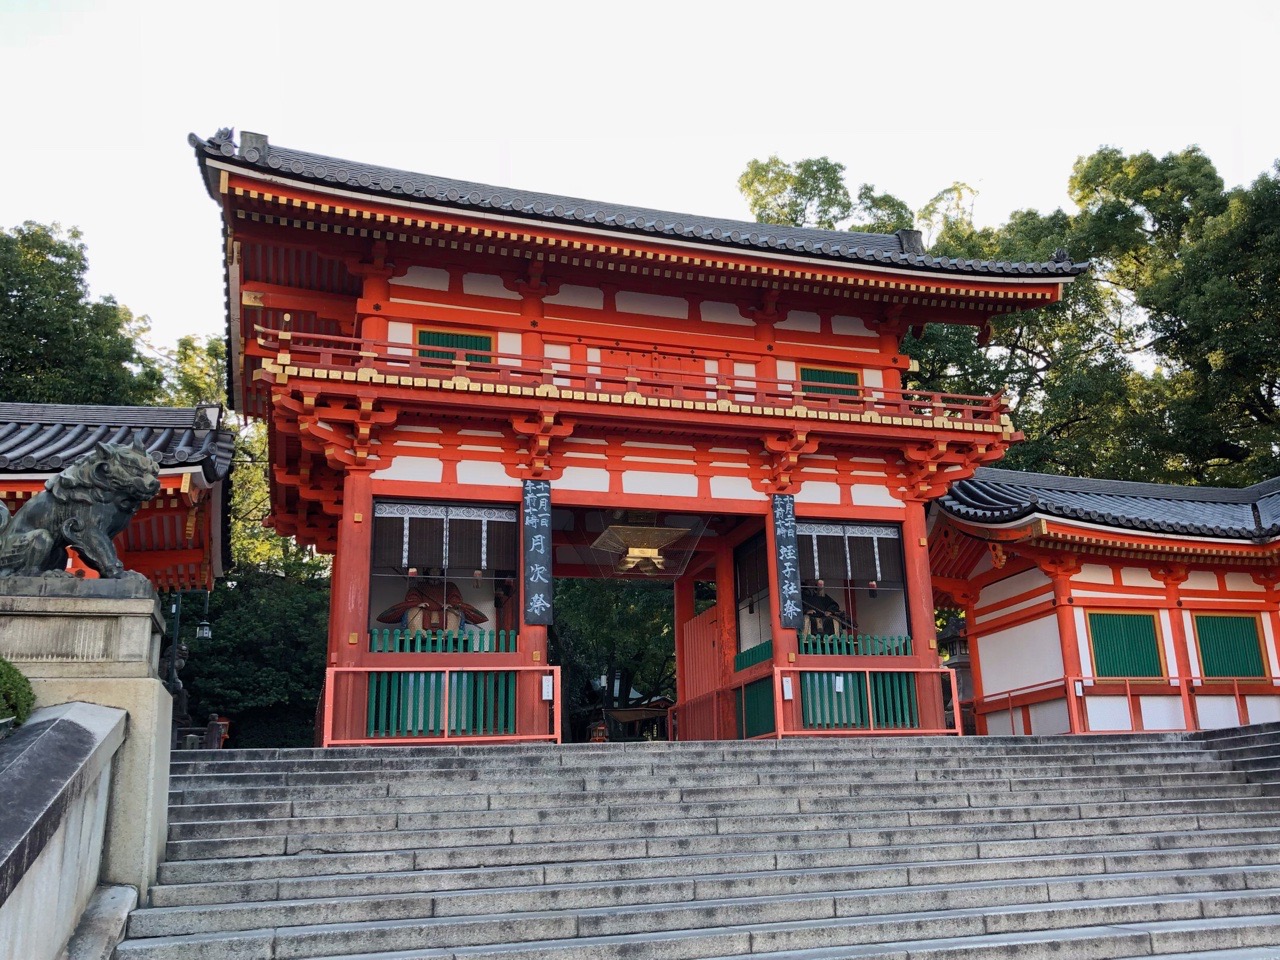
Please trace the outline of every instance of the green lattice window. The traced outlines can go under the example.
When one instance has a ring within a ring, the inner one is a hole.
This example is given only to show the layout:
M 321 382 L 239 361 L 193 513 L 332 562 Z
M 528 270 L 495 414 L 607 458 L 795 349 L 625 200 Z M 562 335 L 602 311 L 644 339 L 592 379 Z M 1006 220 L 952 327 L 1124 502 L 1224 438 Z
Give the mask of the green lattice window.
M 1089 631 L 1093 651 L 1094 675 L 1098 677 L 1164 677 L 1155 623 L 1154 614 L 1092 613 L 1088 615 Z
M 463 350 L 469 351 L 474 350 L 485 352 L 467 352 L 464 357 L 468 362 L 485 363 L 491 362 L 493 345 L 492 337 L 487 335 L 463 334 L 424 330 L 419 330 L 418 335 L 418 345 L 448 348 L 440 350 L 421 350 L 420 355 L 425 358 L 451 360 L 455 358 L 456 351 Z
M 1196 615 L 1195 628 L 1199 644 L 1202 672 L 1205 677 L 1262 677 L 1266 675 L 1258 631 L 1258 621 L 1254 616 L 1218 615 Z
M 806 392 L 817 394 L 853 396 L 858 395 L 859 376 L 857 372 L 845 370 L 837 370 L 807 367 L 800 367 L 800 381 Z

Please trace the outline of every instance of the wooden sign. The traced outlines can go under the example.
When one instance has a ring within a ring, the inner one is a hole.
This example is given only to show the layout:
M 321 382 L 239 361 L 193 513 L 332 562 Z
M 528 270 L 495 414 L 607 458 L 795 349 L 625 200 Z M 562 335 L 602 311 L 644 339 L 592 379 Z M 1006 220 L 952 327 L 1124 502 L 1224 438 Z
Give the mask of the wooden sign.
M 522 513 L 523 547 L 523 571 L 524 623 L 534 625 L 549 625 L 553 623 L 553 603 L 550 484 L 547 480 L 526 480 L 523 484 L 523 509 Z
M 781 627 L 800 630 L 803 626 L 803 610 L 802 606 L 794 505 L 794 496 L 787 494 L 773 494 L 772 501 L 779 598 L 779 616 Z

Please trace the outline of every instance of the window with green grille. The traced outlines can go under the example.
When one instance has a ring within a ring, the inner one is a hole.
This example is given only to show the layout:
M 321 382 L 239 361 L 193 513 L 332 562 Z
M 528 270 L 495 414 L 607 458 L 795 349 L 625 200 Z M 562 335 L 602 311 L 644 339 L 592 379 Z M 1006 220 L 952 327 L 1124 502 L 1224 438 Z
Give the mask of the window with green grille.
M 1205 677 L 1262 677 L 1266 675 L 1258 631 L 1258 622 L 1254 616 L 1212 615 L 1197 615 L 1194 619 L 1199 646 L 1202 672 Z
M 485 351 L 465 354 L 465 359 L 469 362 L 486 363 L 491 362 L 493 345 L 492 337 L 488 335 L 464 334 L 424 330 L 419 330 L 418 335 L 418 345 L 448 348 L 439 350 L 421 350 L 420 355 L 426 358 L 451 360 L 455 358 L 457 351 Z
M 803 387 L 807 392 L 819 394 L 854 396 L 858 394 L 859 377 L 857 372 L 852 371 L 805 367 L 801 366 L 800 371 L 800 380 Z
M 1155 624 L 1154 614 L 1100 613 L 1090 612 L 1088 616 L 1089 630 L 1092 643 L 1095 677 L 1163 677 L 1163 673 Z

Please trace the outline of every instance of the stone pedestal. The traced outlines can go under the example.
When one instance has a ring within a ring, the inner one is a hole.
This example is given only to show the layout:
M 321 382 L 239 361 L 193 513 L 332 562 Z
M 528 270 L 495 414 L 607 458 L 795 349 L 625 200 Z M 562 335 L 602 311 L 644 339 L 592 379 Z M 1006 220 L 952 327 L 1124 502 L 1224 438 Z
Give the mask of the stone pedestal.
M 38 707 L 78 701 L 125 709 L 128 714 L 126 738 L 117 755 L 112 772 L 102 882 L 135 886 L 144 902 L 164 851 L 167 829 L 167 803 L 172 701 L 156 673 L 164 624 L 155 590 L 145 579 L 97 580 L 43 577 L 0 579 L 0 653 L 30 679 Z

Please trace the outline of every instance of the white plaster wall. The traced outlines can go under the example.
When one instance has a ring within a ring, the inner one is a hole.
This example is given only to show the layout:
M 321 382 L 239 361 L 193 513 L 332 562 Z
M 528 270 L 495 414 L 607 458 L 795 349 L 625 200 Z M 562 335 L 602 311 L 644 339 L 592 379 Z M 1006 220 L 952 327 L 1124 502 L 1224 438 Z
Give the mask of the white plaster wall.
M 566 284 L 561 286 L 558 292 L 554 295 L 544 298 L 544 304 L 562 305 L 593 309 L 602 309 L 604 305 L 604 292 L 597 288 Z
M 682 298 L 625 291 L 616 294 L 615 302 L 617 311 L 663 317 L 683 319 L 688 319 L 688 302 Z
M 371 475 L 372 479 L 417 481 L 431 483 L 439 483 L 442 477 L 443 463 L 439 458 L 397 456 L 388 467 L 375 471 Z
M 602 468 L 566 467 L 560 478 L 552 482 L 554 497 L 554 489 L 561 489 L 594 492 L 608 492 L 610 479 L 608 470 Z
M 994 736 L 1008 736 L 1013 734 L 1012 715 L 1009 711 L 1000 711 L 985 715 L 988 729 L 988 734 Z
M 902 507 L 902 502 L 884 486 L 880 484 L 869 484 L 855 483 L 850 486 L 850 494 L 853 506 Z
M 1250 724 L 1280 721 L 1280 696 L 1252 696 L 1246 695 L 1245 699 L 1250 718 Z
M 1171 616 L 1168 609 L 1158 611 L 1160 638 L 1167 674 L 1172 677 L 1179 676 L 1174 643 Z
M 1087 677 L 1093 676 L 1092 656 L 1088 638 L 1086 615 L 1083 609 L 1077 607 L 1073 610 L 1077 642 L 1077 647 L 1082 676 Z
M 793 310 L 788 312 L 786 319 L 776 325 L 779 330 L 794 330 L 812 332 L 819 332 L 821 328 L 820 316 L 812 312 Z
M 979 615 L 993 604 L 1001 602 L 1033 589 L 1051 588 L 1051 580 L 1039 570 L 1030 570 L 1004 579 L 984 588 L 976 608 Z
M 794 361 L 781 359 L 777 361 L 777 374 L 779 380 L 795 380 L 797 377 L 797 365 Z
M 834 504 L 839 504 L 841 500 L 841 489 L 839 484 L 834 482 L 806 480 L 801 486 L 795 497 L 795 503 Z
M 465 294 L 517 300 L 521 298 L 519 293 L 506 287 L 501 277 L 495 275 L 485 274 L 469 273 L 463 276 L 463 290 Z
M 449 287 L 449 275 L 447 271 L 442 269 L 419 266 L 413 266 L 408 269 L 404 276 L 392 279 L 392 284 L 427 289 L 447 291 Z
M 884 379 L 883 370 L 872 368 L 863 371 L 863 383 L 866 387 L 873 388 L 884 388 Z
M 1095 732 L 1108 731 L 1130 731 L 1132 726 L 1126 697 L 1093 696 L 1084 698 L 1088 729 Z
M 693 497 L 697 495 L 698 480 L 695 475 L 664 472 L 634 471 L 628 470 L 622 474 L 622 484 L 624 493 Z
M 1210 571 L 1198 570 L 1190 572 L 1187 580 L 1182 586 L 1182 590 L 1218 590 L 1218 582 L 1216 574 Z
M 759 501 L 767 499 L 767 495 L 756 489 L 749 477 L 743 476 L 720 476 L 710 477 L 710 491 L 713 499 L 730 499 Z
M 1260 592 L 1265 590 L 1263 585 L 1254 580 L 1250 574 L 1237 572 L 1228 572 L 1223 576 L 1226 588 L 1233 591 Z
M 1066 699 L 1058 699 L 1029 705 L 1029 712 L 1031 716 L 1031 733 L 1038 735 L 1052 735 L 1070 732 L 1070 723 Z
M 837 335 L 858 336 L 871 336 L 870 332 L 861 319 L 850 316 L 837 315 L 832 317 L 832 332 Z
M 457 478 L 459 483 L 464 484 L 486 485 L 506 487 L 517 487 L 521 485 L 521 480 L 510 476 L 501 462 L 487 461 L 474 461 L 462 460 L 457 465 Z
M 1159 696 L 1138 697 L 1144 729 L 1151 731 L 1170 730 L 1185 730 L 1186 726 L 1181 697 Z
M 1162 583 L 1152 576 L 1148 568 L 1124 566 L 1120 570 L 1121 583 L 1128 586 L 1153 587 L 1158 588 L 1163 587 Z
M 1084 564 L 1078 572 L 1072 576 L 1071 581 L 1098 584 L 1113 584 L 1113 577 L 1111 568 L 1101 564 Z
M 497 359 L 499 364 L 514 366 L 519 365 L 519 361 L 513 358 L 523 353 L 523 340 L 521 334 L 510 332 L 499 332 L 497 336 L 497 353 L 514 355 L 510 357 Z
M 1052 614 L 1021 625 L 981 636 L 977 642 L 984 695 L 989 695 L 1061 678 L 1064 671 L 1056 619 Z
M 700 314 L 703 321 L 713 323 L 750 327 L 754 325 L 752 320 L 743 316 L 738 307 L 734 304 L 716 301 L 707 301 L 700 304 Z
M 1240 726 L 1239 713 L 1233 696 L 1196 696 L 1196 707 L 1201 729 L 1215 729 Z

